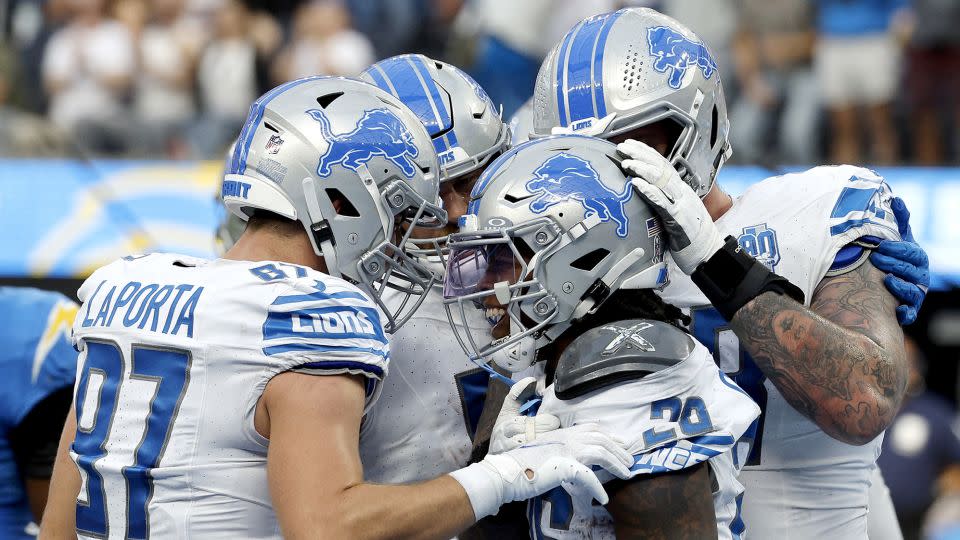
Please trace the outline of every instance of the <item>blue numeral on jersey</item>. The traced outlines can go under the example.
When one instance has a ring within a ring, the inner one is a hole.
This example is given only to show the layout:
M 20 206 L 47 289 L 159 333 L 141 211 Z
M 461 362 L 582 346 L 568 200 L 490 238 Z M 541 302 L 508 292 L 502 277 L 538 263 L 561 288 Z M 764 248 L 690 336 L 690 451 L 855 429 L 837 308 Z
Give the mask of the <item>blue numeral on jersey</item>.
M 545 538 L 555 538 L 550 533 L 554 531 L 569 531 L 574 512 L 572 496 L 563 488 L 557 487 L 529 501 L 527 511 L 528 522 L 532 530 L 531 537 L 536 539 Z M 545 503 L 549 503 L 550 518 L 547 523 L 548 528 L 545 532 L 543 525 L 543 512 Z
M 761 459 L 763 430 L 767 400 L 767 391 L 764 385 L 766 378 L 747 352 L 743 350 L 728 324 L 713 307 L 691 309 L 692 321 L 691 330 L 695 338 L 708 348 L 714 356 L 715 361 L 726 374 L 757 403 L 761 410 L 761 414 L 755 423 L 755 436 L 746 465 L 759 465 Z M 723 337 L 729 338 L 734 346 L 722 347 L 720 343 Z
M 155 382 L 155 389 L 148 406 L 143 439 L 135 450 L 133 464 L 123 468 L 122 473 L 126 482 L 127 492 L 123 494 L 127 504 L 125 538 L 148 538 L 147 508 L 153 489 L 151 470 L 157 467 L 163 455 L 181 402 L 188 386 L 191 357 L 187 351 L 162 349 L 133 345 L 129 379 Z M 119 400 L 123 378 L 124 358 L 116 344 L 88 341 L 86 368 L 81 376 L 76 406 L 78 420 L 78 429 L 73 448 L 78 455 L 78 464 L 87 474 L 86 500 L 77 500 L 77 530 L 96 535 L 107 535 L 109 522 L 102 477 L 93 464 L 106 455 L 105 447 Z M 87 404 L 87 393 L 97 391 L 95 401 Z M 94 407 L 93 412 L 83 410 L 86 406 Z
M 651 420 L 660 419 L 679 423 L 680 430 L 684 436 L 694 436 L 713 430 L 712 423 L 704 401 L 695 395 L 684 401 L 674 397 L 655 401 L 651 405 Z M 678 438 L 676 429 L 672 428 L 662 431 L 657 431 L 654 427 L 643 432 L 644 446 L 648 448 Z
M 249 270 L 253 275 L 265 281 L 272 281 L 289 277 L 279 266 L 285 266 L 292 269 L 297 277 L 301 278 L 306 276 L 306 268 L 291 264 L 277 263 L 279 264 L 268 263 L 261 266 L 256 267 Z
M 107 518 L 103 478 L 94 467 L 94 463 L 106 455 L 105 446 L 112 422 L 113 412 L 116 408 L 120 382 L 123 374 L 123 362 L 120 350 L 112 343 L 87 341 L 87 357 L 84 371 L 81 375 L 76 398 L 76 412 L 78 420 L 77 432 L 72 448 L 77 455 L 77 464 L 86 474 L 86 494 L 81 493 L 78 499 L 76 514 L 76 525 L 78 532 L 94 535 L 107 536 Z M 85 407 L 88 392 L 95 392 L 94 401 L 88 404 L 94 408 L 89 412 Z

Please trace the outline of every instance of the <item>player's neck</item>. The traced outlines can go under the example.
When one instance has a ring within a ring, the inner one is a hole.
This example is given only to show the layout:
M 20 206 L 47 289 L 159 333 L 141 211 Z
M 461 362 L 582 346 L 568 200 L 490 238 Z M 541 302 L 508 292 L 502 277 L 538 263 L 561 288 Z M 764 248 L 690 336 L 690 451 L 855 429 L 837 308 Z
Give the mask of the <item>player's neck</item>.
M 235 245 L 221 257 L 229 260 L 252 261 L 279 261 L 308 267 L 326 273 L 327 269 L 322 257 L 316 255 L 305 233 L 300 235 L 288 236 L 276 234 L 267 229 L 245 231 L 238 240 Z
M 708 194 L 701 199 L 713 221 L 717 220 L 723 215 L 732 207 L 733 201 L 732 197 L 721 189 L 718 183 L 715 182 Z

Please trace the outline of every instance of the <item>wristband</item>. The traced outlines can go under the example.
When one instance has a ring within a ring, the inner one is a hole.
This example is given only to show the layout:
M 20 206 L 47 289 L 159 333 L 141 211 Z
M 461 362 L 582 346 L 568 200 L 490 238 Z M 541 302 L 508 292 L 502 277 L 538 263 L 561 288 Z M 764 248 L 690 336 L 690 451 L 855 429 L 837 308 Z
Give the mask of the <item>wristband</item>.
M 742 250 L 736 238 L 727 235 L 723 247 L 699 266 L 691 275 L 693 281 L 707 297 L 715 309 L 729 322 L 736 312 L 748 302 L 762 293 L 769 291 L 788 296 L 802 304 L 804 300 L 804 293 L 784 277 L 772 272 L 747 253 Z
M 479 520 L 490 515 L 496 514 L 503 503 L 502 498 L 502 481 L 499 474 L 489 465 L 481 461 L 449 473 L 463 488 L 467 494 L 474 512 L 475 520 Z

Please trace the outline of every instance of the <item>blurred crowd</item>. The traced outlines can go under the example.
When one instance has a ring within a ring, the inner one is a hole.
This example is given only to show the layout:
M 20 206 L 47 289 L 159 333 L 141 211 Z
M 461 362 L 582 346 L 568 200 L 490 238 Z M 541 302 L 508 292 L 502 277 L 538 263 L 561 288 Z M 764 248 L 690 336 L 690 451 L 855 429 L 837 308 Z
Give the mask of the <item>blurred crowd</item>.
M 822 162 L 948 164 L 957 163 L 960 67 L 960 1 L 947 0 L 655 0 L 626 2 L 609 0 L 99 0 L 8 0 L 0 3 L 0 156 L 71 155 L 178 158 L 212 158 L 221 155 L 241 126 L 250 103 L 268 87 L 309 74 L 354 75 L 375 60 L 403 52 L 419 52 L 460 65 L 476 77 L 508 117 L 528 98 L 542 57 L 572 24 L 581 18 L 628 4 L 654 6 L 690 26 L 711 45 L 721 69 L 730 110 L 736 162 L 772 165 Z

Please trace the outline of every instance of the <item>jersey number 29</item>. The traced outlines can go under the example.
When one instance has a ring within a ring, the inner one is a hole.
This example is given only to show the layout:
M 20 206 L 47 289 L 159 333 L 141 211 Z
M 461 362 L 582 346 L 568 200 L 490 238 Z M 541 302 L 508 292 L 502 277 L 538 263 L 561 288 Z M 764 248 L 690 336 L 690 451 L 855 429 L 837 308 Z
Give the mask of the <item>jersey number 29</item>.
M 84 473 L 86 483 L 77 500 L 76 524 L 78 531 L 94 536 L 107 537 L 111 521 L 108 514 L 115 511 L 125 514 L 125 538 L 143 539 L 148 537 L 147 509 L 153 490 L 152 469 L 157 467 L 166 449 L 172 427 L 188 385 L 191 357 L 188 351 L 136 345 L 125 355 L 117 343 L 86 340 L 87 354 L 76 397 L 77 430 L 72 449 L 77 455 L 78 466 Z M 128 433 L 132 426 L 139 426 L 143 432 L 138 442 L 111 441 L 111 428 L 115 423 Z M 101 469 L 119 467 L 124 482 L 111 483 L 108 491 Z M 98 463 L 109 454 L 111 459 L 98 470 Z

